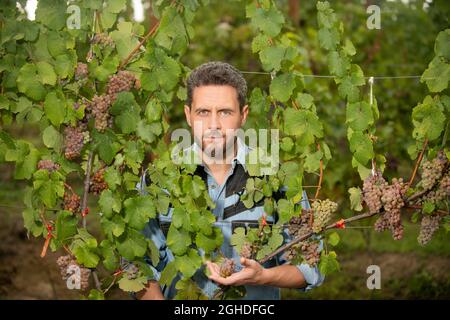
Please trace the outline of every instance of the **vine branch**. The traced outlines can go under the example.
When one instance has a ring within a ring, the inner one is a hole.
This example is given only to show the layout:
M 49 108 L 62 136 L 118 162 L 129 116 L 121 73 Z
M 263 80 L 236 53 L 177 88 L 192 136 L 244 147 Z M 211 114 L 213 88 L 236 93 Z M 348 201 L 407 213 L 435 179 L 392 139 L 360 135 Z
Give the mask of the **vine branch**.
M 94 152 L 92 151 L 89 152 L 86 168 L 86 174 L 84 182 L 84 191 L 81 208 L 81 212 L 83 213 L 87 207 L 88 194 L 90 185 L 90 176 Z M 83 215 L 82 220 L 83 228 L 86 228 L 86 217 L 87 216 Z
M 133 58 L 136 53 L 140 48 L 156 31 L 160 23 L 158 20 L 155 25 L 152 28 L 144 37 L 121 63 L 119 66 L 118 70 L 121 70 L 124 66 L 128 64 L 129 61 Z
M 422 149 L 417 160 L 411 177 L 409 181 L 407 187 L 408 185 L 407 189 L 409 189 L 415 177 L 419 166 L 421 162 L 428 143 L 428 139 L 425 139 Z

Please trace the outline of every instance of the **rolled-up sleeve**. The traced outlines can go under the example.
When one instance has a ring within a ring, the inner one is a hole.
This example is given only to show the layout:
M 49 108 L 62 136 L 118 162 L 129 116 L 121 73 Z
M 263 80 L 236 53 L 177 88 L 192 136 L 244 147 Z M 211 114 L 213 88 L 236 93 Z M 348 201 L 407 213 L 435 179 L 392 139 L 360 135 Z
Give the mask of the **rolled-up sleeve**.
M 306 263 L 301 263 L 296 266 L 303 275 L 305 279 L 307 286 L 297 289 L 303 292 L 308 291 L 321 285 L 325 279 L 324 275 L 320 273 L 319 269 L 317 264 L 312 266 Z M 307 195 L 305 191 L 303 193 L 302 200 L 297 204 L 301 205 L 303 209 L 310 209 L 311 207 Z M 292 236 L 291 236 L 288 231 L 286 227 L 283 231 L 284 242 L 286 243 L 292 240 Z M 315 240 L 320 240 L 318 250 L 320 253 L 323 249 L 323 240 L 317 236 L 313 236 Z M 279 255 L 279 264 L 285 264 L 290 262 L 283 258 L 283 255 Z

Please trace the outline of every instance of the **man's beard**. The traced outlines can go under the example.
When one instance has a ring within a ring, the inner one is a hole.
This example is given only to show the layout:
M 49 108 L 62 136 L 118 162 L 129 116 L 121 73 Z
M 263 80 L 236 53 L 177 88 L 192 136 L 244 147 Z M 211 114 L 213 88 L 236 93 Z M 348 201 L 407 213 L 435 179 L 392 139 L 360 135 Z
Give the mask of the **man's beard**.
M 215 137 L 219 138 L 226 140 L 219 144 L 212 142 L 207 145 L 206 146 L 204 142 L 202 145 L 202 150 L 204 154 L 209 159 L 206 159 L 215 163 L 225 163 L 225 160 L 235 155 L 234 149 L 236 140 L 235 136 L 227 138 L 221 135 L 214 134 L 206 136 L 206 138 L 211 137 Z

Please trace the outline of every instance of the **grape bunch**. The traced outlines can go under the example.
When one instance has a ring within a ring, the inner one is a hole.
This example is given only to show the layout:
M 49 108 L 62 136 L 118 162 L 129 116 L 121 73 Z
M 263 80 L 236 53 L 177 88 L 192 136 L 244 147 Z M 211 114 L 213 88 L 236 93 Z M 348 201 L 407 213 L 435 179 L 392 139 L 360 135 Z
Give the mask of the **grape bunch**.
M 314 212 L 313 211 L 308 209 L 304 209 L 299 217 L 292 217 L 289 222 L 288 229 L 288 233 L 293 237 L 304 235 L 312 231 L 312 230 L 309 224 L 310 214 Z
M 425 161 L 421 164 L 422 173 L 421 174 L 421 180 L 422 186 L 424 190 L 430 190 L 442 176 L 444 168 L 447 166 L 448 160 L 444 152 L 441 149 L 433 160 L 429 160 Z
M 112 101 L 114 101 L 118 93 L 124 91 L 129 91 L 134 85 L 136 88 L 136 78 L 134 74 L 128 71 L 124 70 L 120 70 L 118 73 L 110 77 L 109 82 L 107 88 L 107 94 L 111 95 L 112 99 Z
M 83 267 L 78 264 L 75 259 L 73 259 L 70 255 L 66 255 L 64 256 L 60 256 L 57 260 L 56 262 L 60 269 L 60 272 L 63 280 L 65 281 L 71 276 L 74 274 L 73 270 L 68 269 L 72 265 L 73 265 L 79 268 L 80 272 L 79 274 L 80 276 L 80 289 L 84 291 L 85 290 L 89 287 L 89 279 L 91 272 L 91 270 Z
M 105 167 L 103 167 L 94 173 L 94 174 L 91 178 L 90 187 L 89 191 L 93 193 L 98 195 L 99 194 L 104 190 L 108 188 L 108 186 L 104 179 Z
M 420 231 L 417 239 L 420 245 L 425 245 L 431 240 L 434 233 L 439 229 L 439 225 L 441 218 L 441 216 L 437 215 L 426 215 L 422 218 L 421 222 Z
M 221 264 L 219 274 L 220 272 L 220 276 L 225 278 L 230 276 L 231 275 L 235 272 L 235 261 L 232 259 L 225 258 Z
M 93 45 L 94 44 L 98 44 L 103 47 L 112 46 L 114 46 L 114 42 L 112 38 L 106 33 L 96 33 L 92 40 Z
M 64 129 L 64 154 L 67 160 L 72 160 L 78 157 L 83 147 L 84 137 L 80 127 L 71 127 L 69 126 Z
M 293 245 L 284 252 L 283 258 L 291 262 L 295 260 L 300 256 L 303 260 L 311 266 L 316 265 L 320 260 L 319 243 L 316 241 L 305 241 Z
M 448 172 L 446 172 L 437 186 L 433 189 L 420 198 L 419 202 L 420 204 L 424 204 L 426 202 L 430 202 L 434 204 L 437 204 L 445 199 L 450 196 L 450 176 Z
M 139 269 L 136 265 L 132 264 L 130 264 L 130 265 L 127 269 L 127 277 L 129 280 L 133 280 L 137 278 L 139 273 Z
M 38 169 L 42 169 L 46 170 L 50 173 L 54 171 L 56 171 L 60 169 L 60 165 L 56 163 L 55 163 L 51 160 L 48 159 L 44 160 L 40 160 L 38 163 Z
M 97 130 L 101 132 L 105 130 L 108 126 L 108 120 L 110 116 L 108 111 L 112 103 L 111 96 L 106 94 L 107 95 L 95 95 L 92 100 L 92 103 L 89 104 L 91 112 L 95 119 L 95 125 L 94 125 Z
M 88 68 L 87 64 L 80 62 L 78 62 L 77 65 L 75 72 L 75 79 L 78 80 L 87 78 L 88 74 Z
M 306 263 L 307 263 L 311 266 L 315 265 L 319 262 L 320 258 L 320 252 L 318 251 L 319 245 L 319 243 L 314 241 L 315 242 L 304 242 L 300 243 L 300 248 L 302 253 L 302 257 Z
M 375 174 L 376 175 L 371 175 L 364 180 L 363 185 L 363 199 L 368 207 L 370 213 L 374 213 L 379 212 L 382 207 L 381 196 L 382 198 L 383 190 L 387 185 L 387 183 L 382 176 L 380 171 Z
M 75 193 L 70 193 L 66 192 L 64 193 L 63 204 L 63 209 L 66 210 L 67 210 L 73 213 L 77 213 L 79 211 L 80 207 L 80 197 Z
M 314 219 L 313 223 L 312 228 L 314 232 L 320 232 L 326 225 L 330 221 L 332 214 L 337 210 L 338 204 L 328 199 L 324 200 L 318 200 L 313 202 L 312 207 L 314 211 Z
M 283 258 L 286 260 L 291 261 L 295 259 L 298 256 L 300 248 L 301 245 L 297 243 L 285 250 L 282 257 Z
M 403 197 L 407 189 L 407 185 L 403 182 L 402 178 L 398 179 L 392 179 L 392 184 L 385 187 L 382 194 L 381 199 L 385 212 L 379 217 L 374 226 L 376 231 L 380 232 L 386 230 L 391 230 L 394 240 L 400 240 L 403 236 L 403 227 L 401 221 L 401 209 L 405 204 Z
M 251 243 L 247 242 L 245 242 L 242 246 L 240 252 L 240 256 L 244 258 L 251 259 L 253 256 L 253 246 Z

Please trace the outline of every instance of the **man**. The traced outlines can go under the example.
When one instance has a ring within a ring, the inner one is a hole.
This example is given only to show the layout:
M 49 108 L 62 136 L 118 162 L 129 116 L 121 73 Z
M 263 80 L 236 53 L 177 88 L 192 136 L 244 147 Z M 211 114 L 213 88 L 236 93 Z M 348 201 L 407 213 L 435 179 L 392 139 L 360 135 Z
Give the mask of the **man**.
M 230 244 L 230 238 L 235 227 L 248 225 L 255 226 L 263 214 L 263 200 L 255 204 L 253 208 L 247 209 L 239 199 L 248 177 L 244 158 L 250 149 L 234 133 L 245 124 L 249 111 L 246 101 L 247 87 L 246 82 L 238 70 L 224 62 L 208 62 L 194 69 L 188 78 L 187 91 L 188 98 L 184 110 L 187 122 L 193 131 L 194 143 L 190 149 L 195 151 L 201 158 L 202 162 L 197 168 L 196 174 L 200 175 L 207 184 L 210 197 L 217 204 L 213 211 L 217 221 L 215 225 L 221 228 L 225 239 L 221 249 L 228 258 L 233 258 L 241 270 L 226 278 L 220 277 L 218 265 L 208 261 L 207 266 L 210 275 L 208 277 L 200 270 L 192 277 L 207 296 L 211 297 L 219 285 L 245 285 L 247 294 L 244 299 L 280 299 L 280 288 L 297 288 L 303 291 L 319 286 L 324 280 L 317 267 L 311 267 L 305 263 L 298 265 L 290 265 L 281 257 L 271 260 L 263 266 L 254 260 L 241 258 Z M 150 280 L 146 289 L 136 295 L 140 299 L 157 299 L 172 298 L 176 292 L 174 285 L 161 288 L 157 281 L 165 265 L 174 258 L 165 243 L 165 233 L 161 230 L 167 230 L 171 220 L 171 212 L 167 215 L 161 215 L 156 219 L 151 219 L 143 233 L 160 248 L 160 263 L 156 266 L 151 265 L 155 276 L 155 280 Z M 301 203 L 304 208 L 310 208 L 305 191 Z M 266 216 L 268 224 L 276 223 L 276 217 Z M 144 173 L 139 186 L 142 192 L 146 182 Z M 285 241 L 290 237 L 285 234 Z

